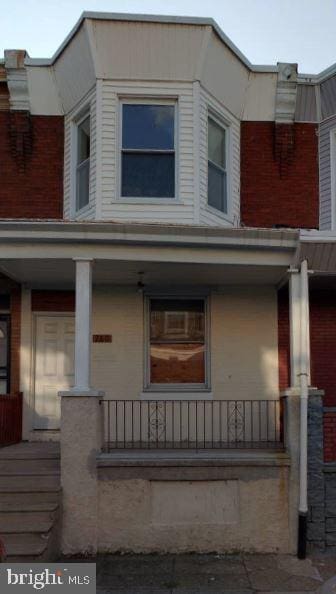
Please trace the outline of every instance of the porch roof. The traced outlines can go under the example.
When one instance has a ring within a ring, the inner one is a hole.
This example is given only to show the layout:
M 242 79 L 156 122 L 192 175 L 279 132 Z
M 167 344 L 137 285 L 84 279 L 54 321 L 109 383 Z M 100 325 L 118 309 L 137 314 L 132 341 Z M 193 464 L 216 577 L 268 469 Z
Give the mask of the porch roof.
M 312 230 L 308 231 L 300 231 L 300 239 L 295 258 L 295 264 L 299 264 L 302 260 L 307 259 L 309 268 L 317 275 L 336 275 L 336 232 L 331 230 L 325 231 Z
M 295 230 L 207 227 L 201 226 L 171 225 L 106 222 L 22 221 L 0 221 L 0 271 L 17 281 L 46 287 L 53 286 L 72 287 L 74 283 L 74 258 L 95 259 L 93 282 L 97 284 L 136 284 L 138 272 L 145 272 L 145 284 L 206 284 L 210 285 L 233 284 L 278 284 L 293 260 L 299 235 Z

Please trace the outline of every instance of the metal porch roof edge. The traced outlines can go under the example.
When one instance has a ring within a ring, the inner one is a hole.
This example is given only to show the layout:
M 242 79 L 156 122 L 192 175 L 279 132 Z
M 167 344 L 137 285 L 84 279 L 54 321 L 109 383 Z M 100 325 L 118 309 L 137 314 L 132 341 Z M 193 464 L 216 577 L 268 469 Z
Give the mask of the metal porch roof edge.
M 3 220 L 0 224 L 0 243 L 9 242 L 55 242 L 120 243 L 139 243 L 159 245 L 189 245 L 209 247 L 213 246 L 218 247 L 245 248 L 295 251 L 297 247 L 299 238 L 299 232 L 292 229 L 286 229 L 232 228 L 193 226 L 140 223 L 96 222 L 33 221 Z
M 329 230 L 322 231 L 316 230 L 301 230 L 299 238 L 298 247 L 294 257 L 294 266 L 299 264 L 305 259 L 307 259 L 309 267 L 315 274 L 322 275 L 336 275 L 336 233 Z

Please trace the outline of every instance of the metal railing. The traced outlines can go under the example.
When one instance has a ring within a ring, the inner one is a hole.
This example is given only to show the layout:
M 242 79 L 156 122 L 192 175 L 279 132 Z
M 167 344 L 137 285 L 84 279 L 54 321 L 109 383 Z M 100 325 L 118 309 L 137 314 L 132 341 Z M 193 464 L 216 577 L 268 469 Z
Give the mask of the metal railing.
M 255 448 L 278 448 L 282 446 L 282 424 L 281 401 L 277 400 L 140 400 L 105 400 L 101 401 L 104 414 L 104 451 L 108 452 L 118 449 L 196 449 Z

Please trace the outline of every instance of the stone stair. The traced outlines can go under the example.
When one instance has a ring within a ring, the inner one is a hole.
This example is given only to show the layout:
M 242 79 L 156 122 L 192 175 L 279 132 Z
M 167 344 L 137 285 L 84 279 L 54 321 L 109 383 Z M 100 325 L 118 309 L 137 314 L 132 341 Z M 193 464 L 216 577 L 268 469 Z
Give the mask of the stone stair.
M 8 562 L 39 562 L 56 559 L 59 551 L 60 504 L 60 464 L 59 447 L 57 443 L 49 442 L 22 442 L 22 443 L 0 449 L 0 538 L 4 544 Z

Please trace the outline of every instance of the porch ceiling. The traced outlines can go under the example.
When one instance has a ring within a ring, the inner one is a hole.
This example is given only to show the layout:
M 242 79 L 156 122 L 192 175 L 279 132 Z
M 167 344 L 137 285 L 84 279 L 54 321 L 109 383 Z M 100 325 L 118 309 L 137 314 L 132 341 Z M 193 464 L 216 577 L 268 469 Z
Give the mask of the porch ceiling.
M 241 265 L 197 263 L 156 262 L 142 261 L 130 261 L 96 260 L 93 269 L 93 285 L 127 285 L 136 287 L 140 272 L 144 273 L 142 280 L 146 286 L 160 287 L 196 285 L 219 287 L 223 285 L 275 285 L 279 283 L 286 273 L 288 266 L 280 265 L 259 266 L 255 265 Z M 70 289 L 74 288 L 75 276 L 75 263 L 71 260 L 54 260 L 44 259 L 30 260 L 0 260 L 0 271 L 17 281 L 36 288 L 53 288 L 57 289 L 66 288 Z
M 297 263 L 307 258 L 309 268 L 319 275 L 336 275 L 336 233 L 331 231 L 305 231 L 300 233 L 300 244 L 295 259 Z

